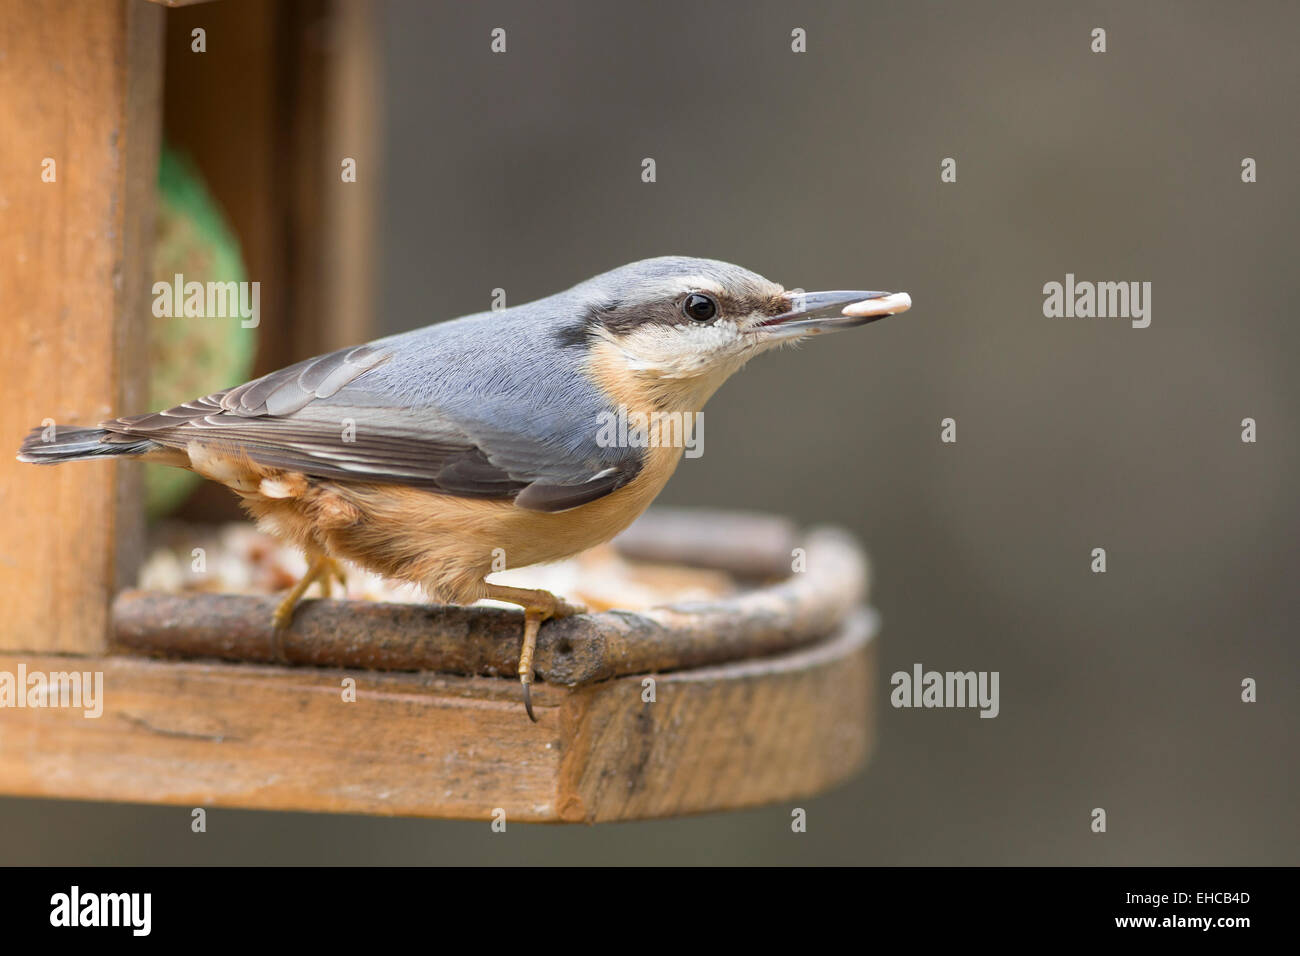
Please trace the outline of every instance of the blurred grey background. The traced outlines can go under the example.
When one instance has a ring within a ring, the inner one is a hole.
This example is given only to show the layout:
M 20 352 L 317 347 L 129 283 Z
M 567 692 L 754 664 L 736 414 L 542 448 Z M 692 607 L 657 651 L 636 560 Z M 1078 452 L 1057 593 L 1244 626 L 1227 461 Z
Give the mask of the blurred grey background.
M 791 834 L 788 806 L 689 819 L 585 828 L 511 826 L 504 837 L 479 824 L 213 810 L 206 836 L 190 834 L 188 809 L 0 799 L 4 863 L 452 863 L 1297 864 L 1297 815 L 1297 573 L 1300 293 L 1296 264 L 1297 6 L 1287 3 L 520 3 L 398 3 L 379 5 L 386 87 L 381 321 L 390 332 L 485 308 L 496 286 L 516 305 L 636 258 L 680 253 L 732 260 L 792 287 L 907 289 L 916 303 L 908 315 L 758 360 L 711 401 L 705 456 L 684 462 L 661 502 L 762 510 L 852 528 L 872 553 L 874 602 L 881 612 L 879 746 L 865 775 L 808 803 L 808 833 Z M 1001 671 L 1001 714 L 888 708 L 889 675 L 919 662 L 928 669 Z M 1080 279 L 1152 282 L 1152 325 L 1140 331 L 1117 319 L 1045 319 L 1041 286 L 1070 272 Z M 491 28 L 507 29 L 508 53 L 489 53 Z M 1089 832 L 1091 808 L 1107 809 L 1108 833 Z M 1259 703 L 1240 702 L 1242 678 L 1258 680 Z M 1241 183 L 1242 157 L 1258 160 L 1258 183 Z M 1090 573 L 1092 548 L 1107 549 L 1108 573 Z M 957 420 L 957 444 L 939 442 L 942 418 Z M 1258 420 L 1258 443 L 1239 440 L 1244 416 Z M 1106 28 L 1108 52 L 1089 52 L 1092 28 Z M 944 157 L 957 159 L 957 183 L 939 182 Z M 657 160 L 657 183 L 640 182 L 642 158 Z M 790 52 L 793 28 L 807 30 L 807 54 Z

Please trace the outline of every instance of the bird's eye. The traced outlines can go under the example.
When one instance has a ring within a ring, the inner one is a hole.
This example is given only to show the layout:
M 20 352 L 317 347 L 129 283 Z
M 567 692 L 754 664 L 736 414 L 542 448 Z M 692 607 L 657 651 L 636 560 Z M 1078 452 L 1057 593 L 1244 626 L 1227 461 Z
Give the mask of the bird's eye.
M 687 317 L 698 322 L 707 322 L 716 316 L 718 309 L 716 302 L 709 296 L 699 293 L 690 293 L 683 302 L 682 310 Z

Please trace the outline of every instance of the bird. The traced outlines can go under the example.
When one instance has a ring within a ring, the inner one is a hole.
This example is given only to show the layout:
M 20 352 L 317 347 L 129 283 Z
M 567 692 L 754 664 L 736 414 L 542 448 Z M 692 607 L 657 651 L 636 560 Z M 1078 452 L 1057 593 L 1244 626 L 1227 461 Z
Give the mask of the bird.
M 418 584 L 433 602 L 463 605 L 490 598 L 523 608 L 524 626 L 517 671 L 527 717 L 536 722 L 531 696 L 534 648 L 542 623 L 584 611 L 550 592 L 490 583 L 492 571 L 560 560 L 612 539 L 647 508 L 677 469 L 685 440 L 647 441 L 646 428 L 610 429 L 611 416 L 641 424 L 677 417 L 688 427 L 719 387 L 753 357 L 812 336 L 860 326 L 910 308 L 908 293 L 791 290 L 737 265 L 703 258 L 666 255 L 626 264 L 534 302 L 461 317 L 324 354 L 162 411 L 116 418 L 91 427 L 59 426 L 32 429 L 20 447 L 19 461 L 46 464 L 107 458 L 135 459 L 183 467 L 234 491 L 261 529 L 303 551 L 309 568 L 272 613 L 273 647 L 291 625 L 294 609 L 314 582 L 327 597 L 332 579 L 345 583 L 343 561 L 390 579 Z

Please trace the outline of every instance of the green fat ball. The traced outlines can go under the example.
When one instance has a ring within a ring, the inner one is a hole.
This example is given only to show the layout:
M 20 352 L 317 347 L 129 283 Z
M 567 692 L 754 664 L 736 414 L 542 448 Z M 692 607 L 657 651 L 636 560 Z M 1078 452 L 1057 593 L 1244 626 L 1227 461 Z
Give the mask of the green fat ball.
M 152 260 L 153 280 L 171 283 L 178 272 L 186 282 L 243 282 L 247 279 L 237 238 L 192 161 L 164 143 L 159 167 L 155 245 Z M 218 317 L 155 316 L 151 311 L 149 408 L 166 408 L 250 378 L 255 348 L 255 330 L 243 328 L 238 316 Z M 178 506 L 201 479 L 189 471 L 155 465 L 145 465 L 146 509 L 150 518 L 161 516 Z

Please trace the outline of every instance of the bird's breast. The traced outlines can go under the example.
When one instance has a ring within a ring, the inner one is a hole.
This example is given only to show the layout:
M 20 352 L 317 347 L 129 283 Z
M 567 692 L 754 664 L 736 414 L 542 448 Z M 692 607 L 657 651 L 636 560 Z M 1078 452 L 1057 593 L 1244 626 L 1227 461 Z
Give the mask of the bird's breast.
M 467 604 L 483 596 L 483 578 L 494 571 L 563 559 L 611 539 L 644 512 L 673 474 L 683 451 L 678 447 L 645 448 L 642 467 L 633 481 L 602 498 L 564 512 L 547 513 L 524 510 L 510 501 L 463 498 L 408 486 L 328 481 L 313 485 L 302 494 L 277 500 L 255 494 L 244 501 L 266 528 L 304 547 L 312 546 L 384 576 L 419 584 L 438 600 Z

